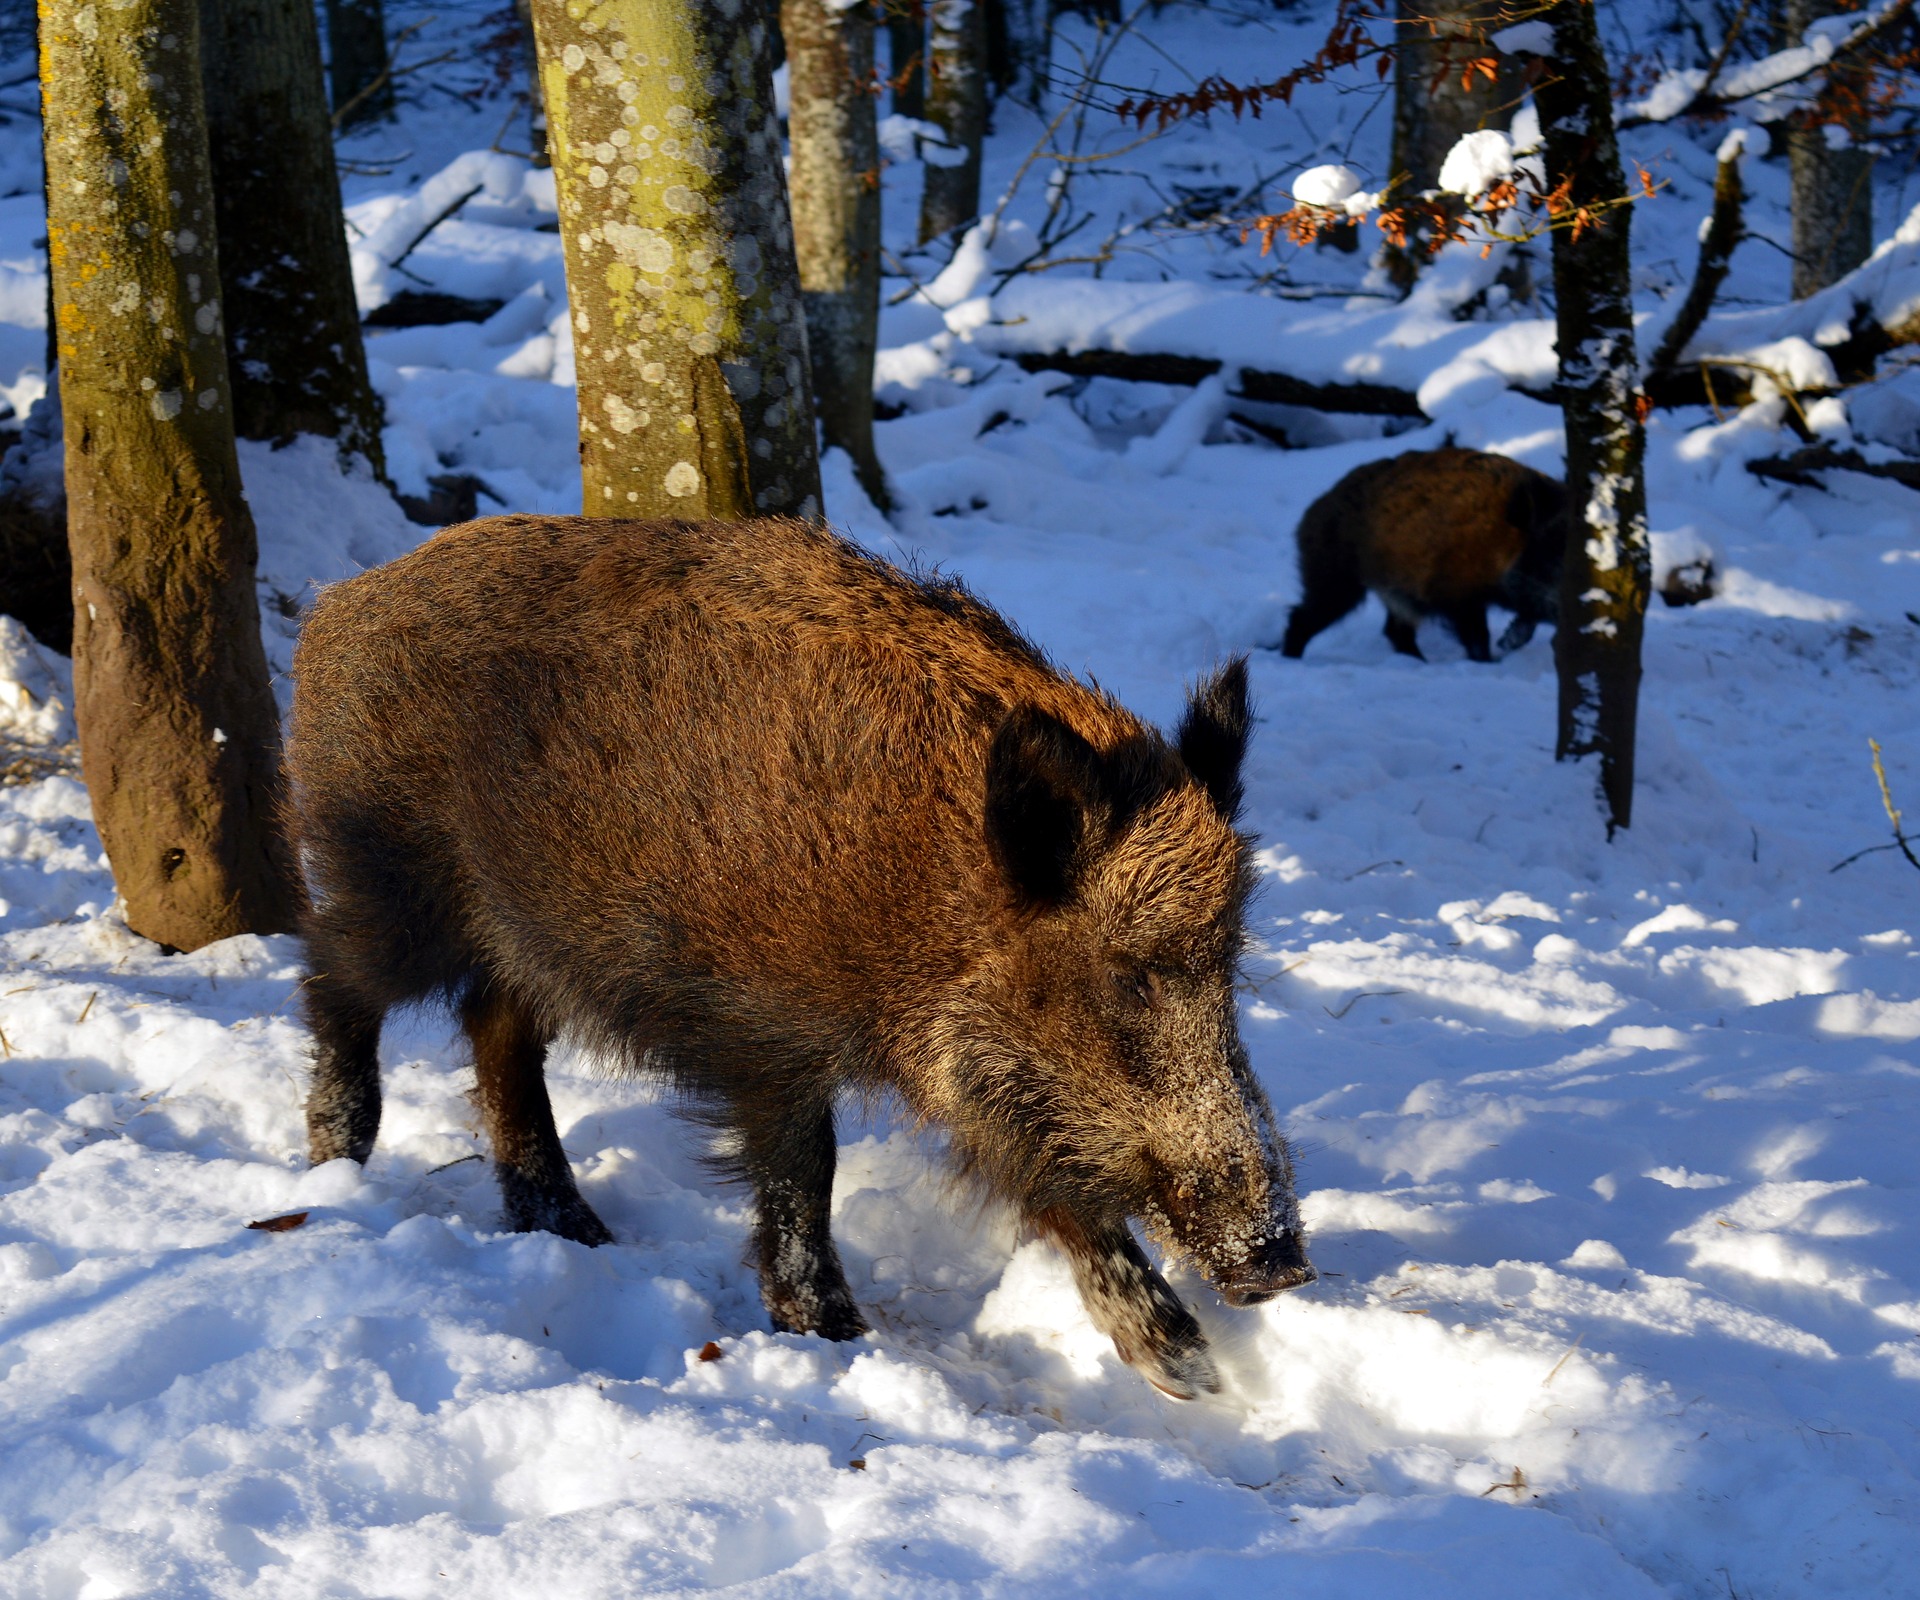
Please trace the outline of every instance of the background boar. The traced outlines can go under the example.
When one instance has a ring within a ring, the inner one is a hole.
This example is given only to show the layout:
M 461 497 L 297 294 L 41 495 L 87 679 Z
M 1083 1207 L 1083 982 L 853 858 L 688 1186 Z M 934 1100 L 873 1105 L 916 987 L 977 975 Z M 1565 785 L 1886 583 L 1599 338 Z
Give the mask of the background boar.
M 1420 619 L 1436 615 L 1447 619 L 1473 661 L 1492 661 L 1485 607 L 1495 601 L 1515 613 L 1499 644 L 1503 653 L 1525 645 L 1539 622 L 1555 619 L 1565 536 L 1565 488 L 1560 482 L 1502 456 L 1450 447 L 1371 462 L 1350 472 L 1306 510 L 1296 534 L 1302 599 L 1291 613 L 1280 650 L 1297 659 L 1314 636 L 1350 613 L 1372 589 L 1387 607 L 1386 635 L 1397 652 L 1421 658 L 1415 635 Z
M 776 1328 L 846 1339 L 865 1331 L 828 1230 L 837 1095 L 895 1090 L 915 1116 L 946 1130 L 959 1172 L 1013 1206 L 1066 1253 L 1091 1316 L 1150 1381 L 1181 1397 L 1218 1385 L 1199 1327 L 1133 1239 L 1133 1217 L 1240 1305 L 1310 1281 L 1287 1153 L 1237 1036 L 1234 987 L 1250 873 L 1247 841 L 1234 830 L 1249 717 L 1244 661 L 1230 664 L 1194 694 L 1171 744 L 1108 698 L 1059 674 L 997 615 L 953 585 L 914 581 L 819 529 L 787 520 L 735 525 L 518 517 L 466 524 L 321 596 L 298 648 L 290 759 L 296 832 L 311 885 L 306 1001 L 317 1050 L 308 1114 L 312 1158 L 368 1157 L 379 1125 L 378 1032 L 390 1006 L 442 997 L 464 1020 L 509 1224 L 596 1244 L 611 1236 L 577 1191 L 554 1126 L 541 1072 L 548 1043 L 564 1029 L 637 1071 L 666 1075 L 722 1133 L 718 1160 L 755 1190 L 761 1295 Z

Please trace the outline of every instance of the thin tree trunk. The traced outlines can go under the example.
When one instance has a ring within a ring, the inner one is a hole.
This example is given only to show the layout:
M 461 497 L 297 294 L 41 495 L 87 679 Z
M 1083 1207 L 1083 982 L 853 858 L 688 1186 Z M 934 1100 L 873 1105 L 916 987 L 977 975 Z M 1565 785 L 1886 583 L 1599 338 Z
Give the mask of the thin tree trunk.
M 108 13 L 89 0 L 46 0 L 43 8 L 50 251 L 56 298 L 75 598 L 75 687 L 83 766 L 97 824 L 134 930 L 184 950 L 236 933 L 290 928 L 295 889 L 275 823 L 280 748 L 254 593 L 255 537 L 235 458 L 202 90 L 197 0 L 132 0 Z
M 1837 147 L 1829 142 L 1829 128 L 1795 117 L 1788 131 L 1793 249 L 1792 296 L 1797 299 L 1816 293 L 1861 265 L 1872 252 L 1872 153 L 1853 142 Z M 1785 0 L 1782 20 L 1790 42 L 1798 44 L 1809 22 L 1852 8 L 1835 0 Z M 1830 68 L 1830 93 L 1860 105 L 1871 79 L 1870 69 L 1856 65 Z M 1864 123 L 1857 120 L 1831 129 L 1864 138 Z
M 344 127 L 391 117 L 395 105 L 382 0 L 326 0 L 332 106 Z
M 200 0 L 204 77 L 235 431 L 242 437 L 280 442 L 302 433 L 334 437 L 344 455 L 360 455 L 381 472 L 381 405 L 368 376 L 343 219 L 315 16 L 309 0 Z
M 889 46 L 889 73 L 892 84 L 891 105 L 893 113 L 918 119 L 925 115 L 926 15 L 923 0 L 881 0 L 884 9 Z
M 1052 7 L 1049 0 L 998 0 L 1005 61 L 996 76 L 1004 95 L 1031 110 L 1038 111 L 1047 91 L 1050 69 Z
M 535 37 L 531 0 L 514 0 L 516 18 L 520 31 L 528 95 L 530 151 L 533 167 L 545 169 L 551 165 L 547 145 L 546 122 Z
M 925 174 L 919 234 L 922 243 L 972 223 L 980 211 L 981 153 L 987 110 L 984 17 L 984 0 L 931 0 L 929 7 L 929 85 L 925 117 L 945 132 L 947 148 L 923 147 Z
M 1609 74 L 1589 0 L 1561 0 L 1545 15 L 1555 34 L 1551 68 L 1536 87 L 1549 186 L 1571 185 L 1551 236 L 1557 307 L 1557 342 L 1567 455 L 1568 531 L 1555 650 L 1559 687 L 1557 755 L 1562 760 L 1597 756 L 1609 834 L 1631 822 L 1642 633 L 1650 586 L 1650 556 L 1643 471 L 1644 448 L 1630 296 L 1629 206 L 1618 205 L 1582 228 L 1571 225 L 1577 210 L 1617 203 L 1626 193 L 1613 124 Z
M 769 29 L 760 6 L 719 7 L 694 0 L 608 0 L 587 16 L 564 0 L 533 0 L 574 332 L 585 510 L 599 515 L 746 518 L 760 514 L 819 515 L 819 481 L 804 324 L 772 91 Z
M 790 170 L 795 248 L 806 318 L 813 384 L 825 444 L 846 450 L 868 495 L 884 509 L 890 499 L 873 437 L 873 368 L 877 345 L 880 227 L 879 152 L 871 82 L 875 31 L 872 10 L 866 5 L 839 6 L 834 0 L 783 0 L 781 22 L 788 49 Z

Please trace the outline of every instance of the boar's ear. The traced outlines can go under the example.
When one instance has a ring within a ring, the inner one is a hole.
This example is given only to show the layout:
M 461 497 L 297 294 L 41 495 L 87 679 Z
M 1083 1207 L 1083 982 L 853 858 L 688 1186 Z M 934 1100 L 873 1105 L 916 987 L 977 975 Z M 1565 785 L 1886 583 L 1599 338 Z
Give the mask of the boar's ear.
M 1071 896 L 1085 841 L 1098 830 L 1105 813 L 1102 758 L 1090 743 L 1058 719 L 1032 705 L 1020 705 L 1009 712 L 994 735 L 987 759 L 985 821 L 989 846 L 1000 873 L 1019 900 L 1028 905 L 1056 905 Z
M 1251 718 L 1246 657 L 1236 657 L 1192 693 L 1177 733 L 1178 748 L 1186 765 L 1207 790 L 1222 815 L 1229 821 L 1237 819 L 1243 794 L 1240 771 L 1247 746 Z

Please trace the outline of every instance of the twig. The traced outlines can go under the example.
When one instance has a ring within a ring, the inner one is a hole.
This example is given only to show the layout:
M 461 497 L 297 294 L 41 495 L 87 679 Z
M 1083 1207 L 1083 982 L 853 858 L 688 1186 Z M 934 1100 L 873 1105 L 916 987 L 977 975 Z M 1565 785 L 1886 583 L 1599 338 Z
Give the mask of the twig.
M 85 1021 L 98 995 L 99 990 L 91 992 L 79 1016 L 76 1020 L 75 1026 L 77 1027 Z
M 399 269 L 410 254 L 439 226 L 454 215 L 485 188 L 483 184 L 476 184 L 448 205 L 421 229 L 419 233 L 388 264 L 389 268 Z
M 1584 1333 L 1578 1335 L 1573 1343 L 1563 1355 L 1543 1381 L 1542 1386 L 1548 1386 L 1582 1345 L 1584 1341 Z
M 1323 1006 L 1323 1010 L 1335 1020 L 1342 1020 L 1360 1000 L 1372 997 L 1386 997 L 1406 993 L 1403 989 L 1393 988 L 1374 991 L 1361 991 L 1352 996 L 1336 1011 Z
M 1904 856 L 1916 869 L 1920 869 L 1920 858 L 1916 857 L 1908 838 L 1904 833 L 1901 812 L 1895 805 L 1883 764 L 1881 749 L 1876 739 L 1869 738 L 1869 742 L 1873 757 L 1873 765 L 1884 807 L 1891 822 L 1895 841 Z
M 399 77 L 458 58 L 458 52 L 449 49 L 440 55 L 402 68 L 394 66 L 392 52 L 396 52 L 400 44 L 438 19 L 431 15 L 395 32 L 389 42 L 389 65 L 340 106 L 331 116 L 331 126 L 336 130 L 342 127 L 344 120 L 372 95 Z

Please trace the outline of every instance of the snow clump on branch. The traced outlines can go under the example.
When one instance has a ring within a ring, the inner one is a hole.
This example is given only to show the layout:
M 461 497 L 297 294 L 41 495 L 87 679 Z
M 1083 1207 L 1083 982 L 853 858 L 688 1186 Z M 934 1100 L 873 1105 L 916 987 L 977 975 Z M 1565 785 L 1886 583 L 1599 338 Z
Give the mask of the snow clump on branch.
M 1480 194 L 1512 176 L 1515 170 L 1514 149 L 1507 133 L 1492 128 L 1468 132 L 1458 140 L 1446 157 L 1439 174 L 1438 187 L 1444 192 L 1470 197 Z
M 1297 204 L 1332 210 L 1341 210 L 1351 217 L 1362 217 L 1379 204 L 1382 195 L 1363 190 L 1359 178 L 1351 169 L 1339 164 L 1327 164 L 1304 170 L 1293 181 L 1291 192 Z

